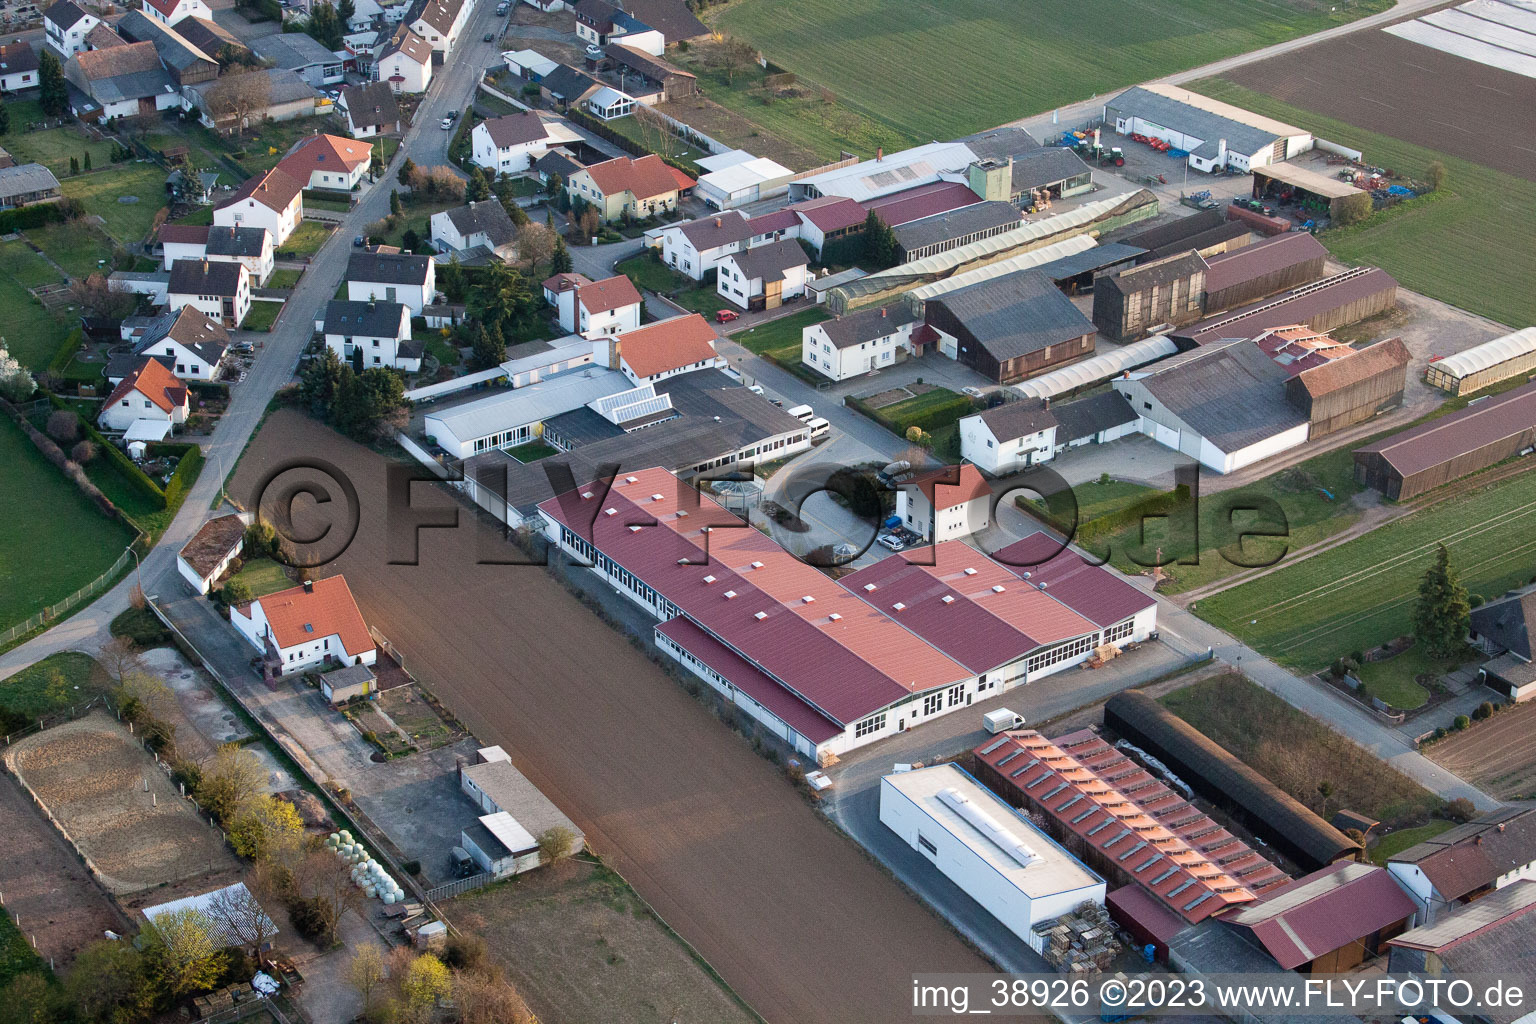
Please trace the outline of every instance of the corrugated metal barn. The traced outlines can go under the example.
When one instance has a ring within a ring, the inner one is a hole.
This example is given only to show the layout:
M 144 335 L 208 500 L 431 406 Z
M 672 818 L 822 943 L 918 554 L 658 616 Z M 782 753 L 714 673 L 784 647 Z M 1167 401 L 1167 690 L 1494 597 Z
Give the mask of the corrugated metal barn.
M 1400 339 L 1393 338 L 1357 351 L 1351 355 L 1299 373 L 1286 382 L 1287 397 L 1309 418 L 1309 440 L 1314 440 L 1373 417 L 1401 404 L 1411 354 Z
M 1203 308 L 1207 315 L 1229 309 L 1316 281 L 1323 275 L 1328 251 L 1309 232 L 1288 232 L 1233 251 L 1208 257 Z
M 1512 377 L 1536 371 L 1536 327 L 1529 327 L 1429 364 L 1426 374 L 1426 383 L 1455 395 L 1470 394 Z
M 1195 790 L 1308 871 L 1339 861 L 1357 859 L 1360 847 L 1305 806 L 1150 697 L 1137 691 L 1125 691 L 1111 698 L 1105 706 L 1105 726 L 1160 759 Z
M 1354 451 L 1356 481 L 1377 489 L 1390 499 L 1406 500 L 1461 477 L 1496 464 L 1536 444 L 1536 383 L 1530 383 L 1505 394 L 1480 400 L 1466 409 L 1409 429 Z
M 1144 263 L 1192 250 L 1206 257 L 1218 253 L 1231 251 L 1250 244 L 1253 236 L 1245 224 L 1228 221 L 1220 209 L 1200 211 L 1190 216 L 1180 217 L 1152 228 L 1118 239 L 1122 243 L 1149 250 L 1137 260 Z
M 1377 268 L 1359 267 L 1303 286 L 1264 302 L 1205 319 L 1189 327 L 1173 332 L 1175 338 L 1201 345 L 1234 338 L 1253 338 L 1272 328 L 1302 323 L 1320 334 L 1383 312 L 1395 307 L 1397 282 L 1386 272 Z
M 1096 280 L 1094 287 L 1093 322 L 1100 332 L 1115 340 L 1131 340 L 1139 337 L 1155 326 L 1163 324 L 1178 326 L 1194 322 L 1201 315 L 1201 300 L 1205 290 L 1206 264 L 1198 254 L 1192 251 L 1128 269 Z

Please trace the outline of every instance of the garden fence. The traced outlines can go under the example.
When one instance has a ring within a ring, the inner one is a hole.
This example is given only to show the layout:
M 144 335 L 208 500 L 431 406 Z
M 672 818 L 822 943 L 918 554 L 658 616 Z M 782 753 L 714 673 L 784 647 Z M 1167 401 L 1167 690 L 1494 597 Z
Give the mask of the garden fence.
M 425 898 L 431 903 L 449 899 L 490 885 L 495 879 L 491 873 L 483 872 L 478 874 L 449 882 L 425 891 Z
M 132 555 L 131 549 L 125 549 L 112 566 L 86 585 L 54 605 L 49 606 L 25 620 L 10 627 L 0 633 L 0 649 L 21 637 L 32 631 L 45 626 L 63 617 L 109 588 L 126 568 Z

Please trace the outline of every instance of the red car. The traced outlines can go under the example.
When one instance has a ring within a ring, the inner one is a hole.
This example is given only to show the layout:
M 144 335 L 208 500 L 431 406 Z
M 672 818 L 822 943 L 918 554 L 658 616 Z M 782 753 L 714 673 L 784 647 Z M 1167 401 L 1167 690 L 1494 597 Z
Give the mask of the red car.
M 726 309 L 718 310 L 715 318 L 718 323 L 729 323 L 739 318 L 740 314 L 732 310 Z

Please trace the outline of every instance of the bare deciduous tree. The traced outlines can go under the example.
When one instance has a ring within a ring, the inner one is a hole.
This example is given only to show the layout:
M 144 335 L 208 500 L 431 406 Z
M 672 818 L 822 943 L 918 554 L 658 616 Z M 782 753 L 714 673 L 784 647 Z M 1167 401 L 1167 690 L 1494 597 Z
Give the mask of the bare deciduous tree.
M 313 901 L 322 918 L 328 932 L 334 936 L 338 923 L 346 911 L 360 905 L 363 899 L 362 892 L 354 883 L 350 875 L 351 865 L 317 842 L 311 841 L 303 846 L 297 856 L 291 858 L 292 894 L 298 898 Z
M 70 298 L 90 316 L 119 319 L 132 315 L 138 304 L 138 296 L 132 292 L 112 288 L 107 278 L 97 272 L 83 278 L 74 278 L 69 285 Z M 88 226 L 81 229 L 89 232 Z
M 531 1024 L 536 1019 L 524 1000 L 499 971 L 475 970 L 455 974 L 453 988 L 454 1000 L 463 1024 Z
M 133 642 L 125 637 L 115 637 L 103 645 L 97 657 L 97 661 L 112 679 L 121 685 L 130 675 L 144 672 L 144 665 Z
M 217 125 L 231 120 L 234 131 L 242 131 L 250 127 L 253 115 L 264 112 L 271 102 L 272 89 L 270 76 L 263 70 L 240 67 L 227 69 L 204 94 L 204 104 Z
M 217 891 L 206 904 L 206 912 L 215 925 L 222 926 L 225 933 L 234 939 L 235 943 L 246 949 L 253 960 L 262 963 L 261 948 L 278 930 L 256 897 L 246 885 Z
M 517 238 L 517 251 L 519 259 L 530 267 L 547 265 L 552 258 L 555 250 L 557 238 L 554 231 L 546 225 L 531 223 L 520 229 Z

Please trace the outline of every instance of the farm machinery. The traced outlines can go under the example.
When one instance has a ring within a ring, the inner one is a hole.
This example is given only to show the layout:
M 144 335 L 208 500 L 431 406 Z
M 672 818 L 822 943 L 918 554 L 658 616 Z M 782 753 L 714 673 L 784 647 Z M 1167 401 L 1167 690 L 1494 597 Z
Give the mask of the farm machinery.
M 1100 128 L 1084 131 L 1075 131 L 1064 133 L 1057 142 L 1059 146 L 1072 149 L 1082 159 L 1093 162 L 1100 166 L 1112 165 L 1118 167 L 1124 166 L 1123 150 L 1119 147 L 1106 147 L 1102 145 Z

